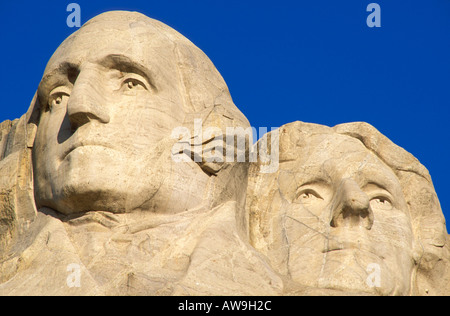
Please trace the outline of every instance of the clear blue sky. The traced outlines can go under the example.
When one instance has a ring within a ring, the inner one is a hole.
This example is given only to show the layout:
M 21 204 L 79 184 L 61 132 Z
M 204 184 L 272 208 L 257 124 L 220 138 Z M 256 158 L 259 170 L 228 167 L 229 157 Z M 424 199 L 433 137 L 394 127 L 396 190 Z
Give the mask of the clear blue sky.
M 236 104 L 248 118 L 253 127 L 277 127 L 292 121 L 299 120 L 333 126 L 340 123 L 355 121 L 368 121 L 396 143 L 415 155 L 430 170 L 447 222 L 450 217 L 449 127 L 450 111 L 450 0 L 406 0 L 317 0 L 237 1 L 233 0 L 125 1 L 112 0 L 46 1 L 1 1 L 0 3 L 0 27 L 2 74 L 0 78 L 0 120 L 19 118 L 27 109 L 41 78 L 45 66 L 54 51 L 65 38 L 77 29 L 66 26 L 66 6 L 73 1 L 80 5 L 82 24 L 101 12 L 118 9 L 138 11 L 163 22 L 174 28 L 190 39 L 208 55 L 226 80 Z M 381 28 L 368 28 L 366 6 L 375 1 L 381 6 Z

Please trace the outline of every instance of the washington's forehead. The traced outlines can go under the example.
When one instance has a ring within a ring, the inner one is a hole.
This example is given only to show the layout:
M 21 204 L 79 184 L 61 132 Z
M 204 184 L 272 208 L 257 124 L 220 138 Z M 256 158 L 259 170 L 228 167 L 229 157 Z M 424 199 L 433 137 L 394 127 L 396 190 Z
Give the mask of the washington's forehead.
M 47 65 L 46 72 L 50 71 L 62 63 L 70 63 L 75 65 L 79 65 L 86 61 L 94 62 L 108 55 L 122 55 L 127 56 L 139 62 L 145 63 L 154 58 L 154 55 L 165 55 L 172 51 L 173 42 L 163 35 L 155 28 L 148 24 L 141 22 L 122 22 L 103 21 L 86 25 L 66 39 L 58 48 Z

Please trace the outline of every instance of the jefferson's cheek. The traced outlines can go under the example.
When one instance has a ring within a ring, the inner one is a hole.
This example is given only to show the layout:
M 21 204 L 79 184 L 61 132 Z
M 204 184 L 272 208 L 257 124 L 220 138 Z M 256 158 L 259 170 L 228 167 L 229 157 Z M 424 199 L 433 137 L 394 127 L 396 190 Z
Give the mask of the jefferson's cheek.
M 395 249 L 395 251 L 407 252 L 411 249 L 413 242 L 413 236 L 411 223 L 409 217 L 402 211 L 395 208 L 389 211 L 378 211 L 374 212 L 374 224 L 370 233 L 376 240 L 375 243 L 380 243 L 384 244 L 386 249 Z

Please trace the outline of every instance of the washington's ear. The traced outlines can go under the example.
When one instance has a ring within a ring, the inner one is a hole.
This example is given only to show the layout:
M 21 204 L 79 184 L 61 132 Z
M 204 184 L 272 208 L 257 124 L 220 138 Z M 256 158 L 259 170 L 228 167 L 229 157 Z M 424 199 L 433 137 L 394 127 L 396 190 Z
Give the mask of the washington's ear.
M 188 127 L 193 133 L 188 146 L 182 151 L 200 166 L 203 171 L 211 175 L 215 175 L 226 166 L 231 159 L 227 154 L 236 155 L 235 144 L 230 144 L 232 135 L 227 135 L 227 129 L 234 134 L 239 127 L 243 130 L 250 129 L 250 124 L 246 118 L 233 102 L 227 86 L 222 77 L 208 57 L 199 49 L 193 45 L 175 40 L 175 51 L 177 62 L 177 66 L 183 93 L 184 107 L 186 114 L 186 119 L 183 125 Z M 246 146 L 246 153 L 250 148 Z
M 184 150 L 184 153 L 197 163 L 204 172 L 214 176 L 221 171 L 227 164 L 235 162 L 248 162 L 250 146 L 252 142 L 253 131 L 250 127 L 244 128 L 239 120 L 235 120 L 225 107 L 220 104 L 215 104 L 210 111 L 203 113 L 197 113 L 198 117 L 194 119 L 194 123 L 187 124 L 191 126 L 193 124 L 193 131 L 188 148 Z
M 214 106 L 211 111 L 205 119 L 202 126 L 202 134 L 201 138 L 202 142 L 201 146 L 202 148 L 202 161 L 199 166 L 207 173 L 216 174 L 221 170 L 226 162 L 227 158 L 226 154 L 230 152 L 231 148 L 226 148 L 229 147 L 226 137 L 227 127 L 233 126 L 233 119 L 225 115 L 226 110 L 220 104 Z M 200 138 L 194 137 L 194 140 Z M 193 145 L 197 146 L 200 144 L 195 144 Z

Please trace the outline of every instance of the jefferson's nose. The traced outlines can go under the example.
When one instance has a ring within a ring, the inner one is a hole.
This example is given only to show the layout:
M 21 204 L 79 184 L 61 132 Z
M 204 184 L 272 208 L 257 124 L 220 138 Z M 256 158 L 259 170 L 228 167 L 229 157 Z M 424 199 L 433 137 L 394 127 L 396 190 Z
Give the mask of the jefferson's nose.
M 341 183 L 337 192 L 332 208 L 332 216 L 330 224 L 333 227 L 347 226 L 348 227 L 362 226 L 370 230 L 373 224 L 374 218 L 370 205 L 370 199 L 361 189 L 357 183 L 352 179 L 344 179 Z
M 96 120 L 102 123 L 109 123 L 110 117 L 106 106 L 105 93 L 104 91 L 100 91 L 99 80 L 93 75 L 87 75 L 81 72 L 74 85 L 67 107 L 68 116 L 71 124 L 71 128 L 73 132 L 85 124 L 91 121 Z

